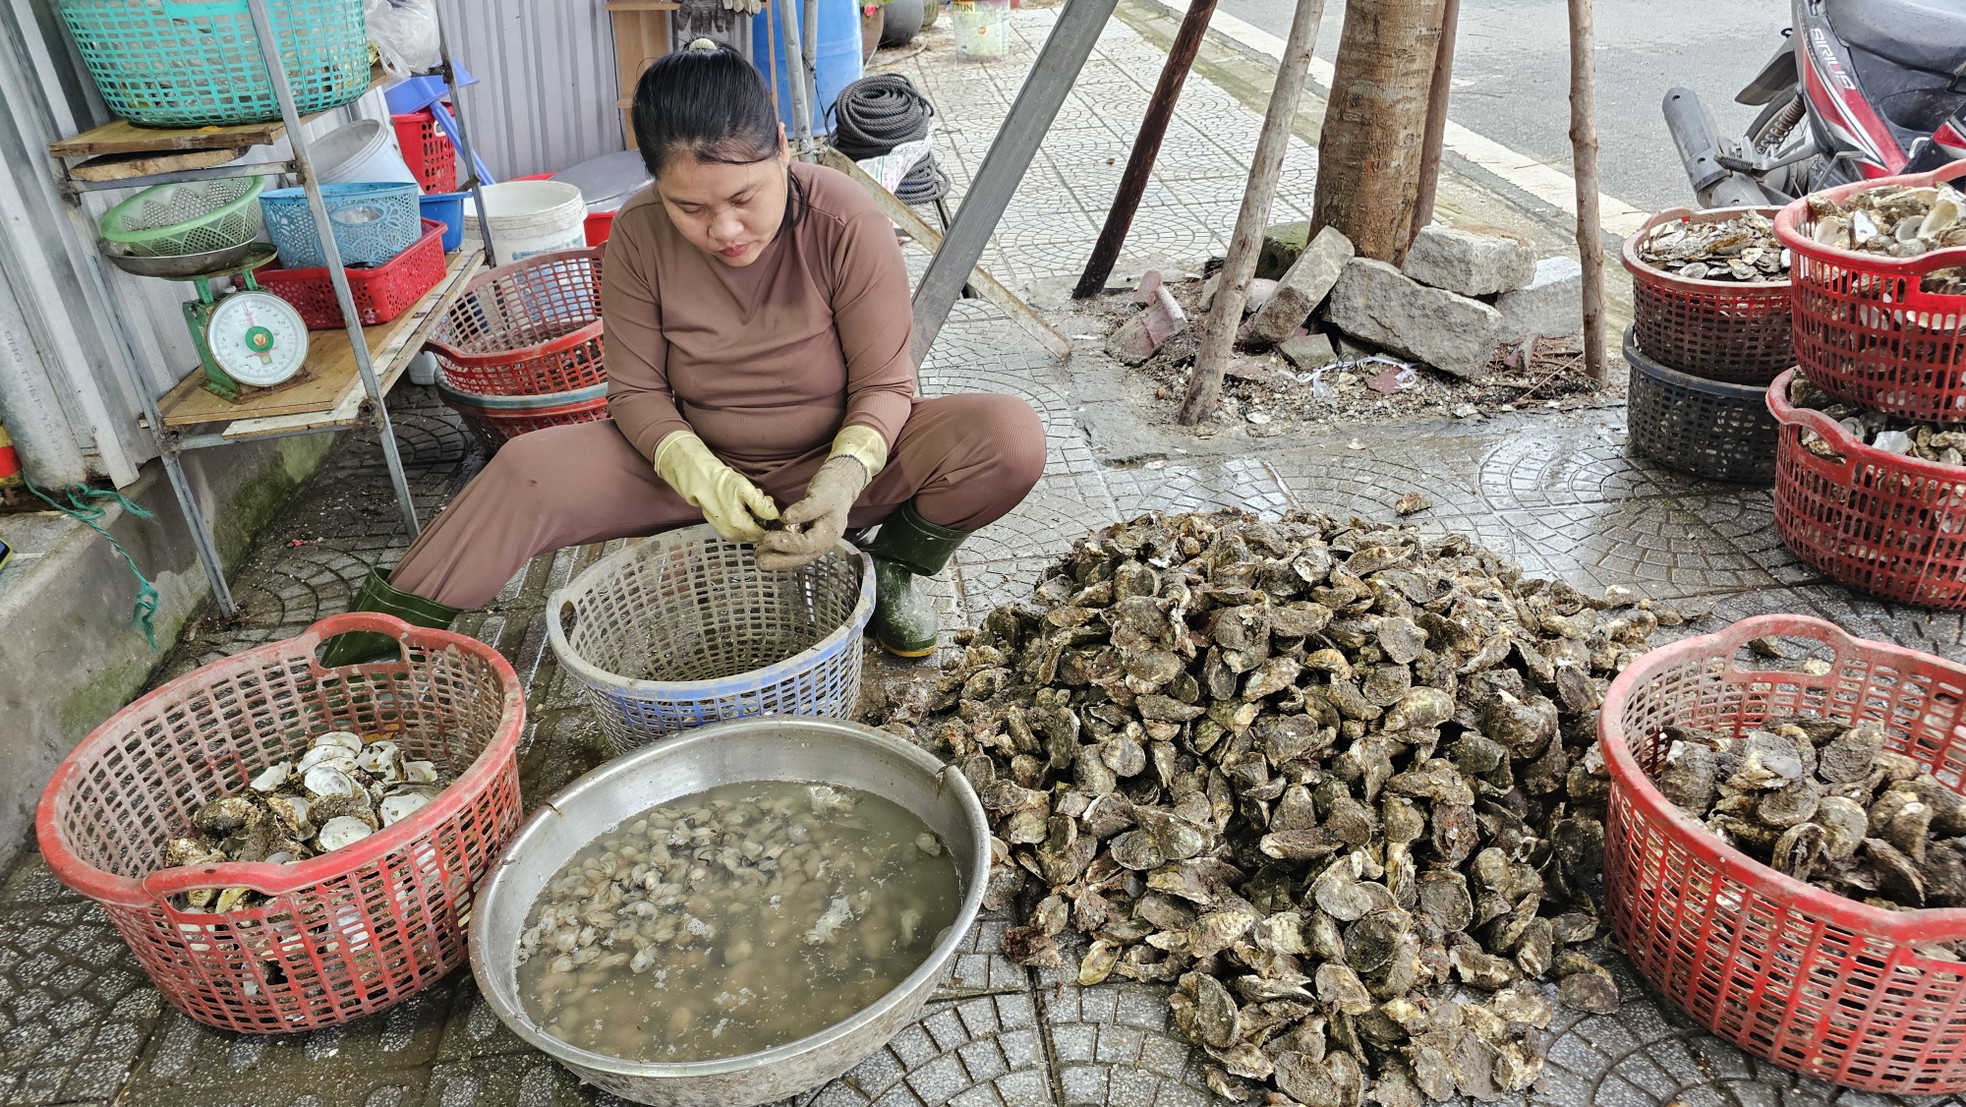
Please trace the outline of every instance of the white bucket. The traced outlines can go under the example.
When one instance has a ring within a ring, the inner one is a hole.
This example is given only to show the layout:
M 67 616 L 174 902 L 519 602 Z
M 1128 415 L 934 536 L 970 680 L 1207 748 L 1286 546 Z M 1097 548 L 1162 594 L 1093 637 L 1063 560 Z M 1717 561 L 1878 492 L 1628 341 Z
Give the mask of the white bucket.
M 396 147 L 392 129 L 376 120 L 362 119 L 329 133 L 309 144 L 317 179 L 324 183 L 400 182 L 420 186 L 419 180 L 407 166 Z
M 550 181 L 510 181 L 483 188 L 496 265 L 504 265 L 542 253 L 586 248 L 584 224 L 587 211 L 580 189 L 572 184 Z M 480 234 L 474 200 L 468 195 L 464 202 L 465 241 L 479 241 Z

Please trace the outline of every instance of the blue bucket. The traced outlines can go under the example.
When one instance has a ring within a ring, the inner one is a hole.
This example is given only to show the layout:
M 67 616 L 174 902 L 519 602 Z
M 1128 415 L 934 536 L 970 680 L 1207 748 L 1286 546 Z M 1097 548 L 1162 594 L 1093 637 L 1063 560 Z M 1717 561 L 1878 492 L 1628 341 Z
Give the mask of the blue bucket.
M 463 202 L 466 194 L 461 192 L 422 195 L 420 199 L 421 218 L 439 221 L 446 226 L 441 240 L 443 252 L 450 253 L 460 248 L 463 235 Z
M 827 114 L 842 88 L 863 76 L 859 7 L 856 0 L 817 0 L 818 34 L 815 67 L 818 101 L 812 112 L 813 134 L 831 133 Z M 752 35 L 754 64 L 761 70 L 773 73 L 781 119 L 790 139 L 797 133 L 789 84 L 786 79 L 784 50 L 776 20 L 781 8 L 797 10 L 801 0 L 790 0 L 783 4 L 774 3 L 754 19 Z M 802 27 L 795 13 L 794 28 Z

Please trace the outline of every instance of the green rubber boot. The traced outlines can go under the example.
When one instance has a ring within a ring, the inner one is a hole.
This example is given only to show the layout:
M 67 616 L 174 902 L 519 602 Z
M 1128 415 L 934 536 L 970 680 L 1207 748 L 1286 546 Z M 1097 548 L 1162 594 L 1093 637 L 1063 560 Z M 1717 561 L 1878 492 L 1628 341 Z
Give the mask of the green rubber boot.
M 415 626 L 436 629 L 447 629 L 460 611 L 391 587 L 384 572 L 372 569 L 351 602 L 349 611 L 372 612 L 391 615 Z M 330 640 L 322 651 L 322 663 L 330 668 L 378 660 L 398 653 L 399 644 L 395 638 L 375 632 L 360 631 L 342 634 Z
M 873 540 L 864 547 L 875 563 L 877 600 L 869 629 L 881 646 L 892 654 L 906 658 L 926 657 L 936 651 L 939 623 L 933 601 L 916 586 L 915 576 L 933 576 L 945 567 L 953 553 L 973 533 L 939 525 L 923 518 L 910 501 L 882 523 Z

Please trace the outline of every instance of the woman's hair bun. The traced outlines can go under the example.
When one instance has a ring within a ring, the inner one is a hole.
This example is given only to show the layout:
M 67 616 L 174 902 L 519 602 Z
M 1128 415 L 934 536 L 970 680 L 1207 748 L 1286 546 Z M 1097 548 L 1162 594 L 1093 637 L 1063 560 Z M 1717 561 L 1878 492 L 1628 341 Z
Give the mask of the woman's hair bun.
M 688 43 L 686 49 L 692 51 L 714 51 L 718 49 L 718 42 L 708 37 L 700 37 Z

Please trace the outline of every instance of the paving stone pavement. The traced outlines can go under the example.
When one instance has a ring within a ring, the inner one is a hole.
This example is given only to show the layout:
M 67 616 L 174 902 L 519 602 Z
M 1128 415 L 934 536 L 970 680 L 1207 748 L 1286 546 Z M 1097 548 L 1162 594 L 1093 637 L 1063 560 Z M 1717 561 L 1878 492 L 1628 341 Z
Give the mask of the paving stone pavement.
M 1388 520 L 1400 494 L 1420 490 L 1436 505 L 1409 520 L 1432 533 L 1468 532 L 1536 572 L 1591 589 L 1622 584 L 1700 615 L 1688 632 L 1775 610 L 1819 614 L 1864 635 L 1966 659 L 1966 619 L 1894 607 L 1854 595 L 1799 566 L 1773 535 L 1769 492 L 1704 484 L 1633 458 L 1625 448 L 1622 410 L 1513 415 L 1441 425 L 1356 427 L 1256 444 L 1240 455 L 1141 453 L 1130 442 L 1095 442 L 1083 413 L 1103 401 L 1095 341 L 1068 366 L 1053 362 L 989 307 L 960 302 L 922 369 L 925 391 L 991 390 L 1025 397 L 1047 425 L 1051 469 L 1026 504 L 972 541 L 933 587 L 950 628 L 1022 595 L 1077 534 L 1145 512 L 1242 508 L 1272 517 L 1294 508 Z M 283 1038 L 254 1038 L 205 1029 L 164 1005 L 97 908 L 63 888 L 31 847 L 0 886 L 0 1103 L 316 1107 L 616 1104 L 525 1045 L 495 1018 L 464 970 L 394 1010 L 338 1028 Z M 1171 1029 L 1163 988 L 1135 983 L 1079 987 L 1067 972 L 1027 973 L 1001 954 L 1006 914 L 981 919 L 921 1021 L 839 1080 L 793 1100 L 796 1107 L 1200 1107 L 1214 1102 L 1197 1055 Z M 1543 1083 L 1511 1107 L 1879 1107 L 1895 1100 L 1841 1091 L 1753 1061 L 1662 1006 L 1614 960 L 1627 999 L 1616 1016 L 1561 1016 Z M 390 564 L 406 544 L 376 449 L 356 436 L 342 445 L 238 573 L 239 621 L 195 627 L 157 673 L 161 682 L 219 657 L 294 633 L 340 608 L 370 564 Z M 1161 56 L 1118 20 L 1108 28 L 984 261 L 1002 278 L 1035 289 L 1075 274 L 1103 212 Z M 1122 266 L 1193 266 L 1224 245 L 1257 119 L 1207 81 L 1192 78 Z M 607 749 L 545 643 L 545 598 L 608 550 L 593 546 L 536 558 L 489 606 L 457 624 L 511 658 L 531 692 L 520 768 L 530 806 L 606 758 Z M 952 63 L 944 29 L 928 51 L 896 61 L 942 108 L 937 144 L 959 193 L 967 184 L 1019 85 L 1021 66 Z M 472 475 L 483 458 L 428 391 L 402 385 L 391 408 L 418 502 L 427 517 Z M 1301 215 L 1307 205 L 1313 152 L 1292 143 L 1282 208 Z M 1012 22 L 1026 64 L 1055 12 L 1025 9 Z M 869 654 L 869 689 L 923 673 Z

